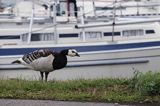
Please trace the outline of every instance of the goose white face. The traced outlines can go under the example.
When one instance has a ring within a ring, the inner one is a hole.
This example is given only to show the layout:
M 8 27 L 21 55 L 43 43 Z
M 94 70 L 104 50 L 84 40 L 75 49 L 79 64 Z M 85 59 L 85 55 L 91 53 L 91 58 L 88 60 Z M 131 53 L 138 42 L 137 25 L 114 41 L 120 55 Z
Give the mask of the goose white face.
M 68 56 L 75 57 L 73 56 L 78 56 L 79 57 L 80 56 L 76 50 L 74 49 L 69 49 L 68 52 Z

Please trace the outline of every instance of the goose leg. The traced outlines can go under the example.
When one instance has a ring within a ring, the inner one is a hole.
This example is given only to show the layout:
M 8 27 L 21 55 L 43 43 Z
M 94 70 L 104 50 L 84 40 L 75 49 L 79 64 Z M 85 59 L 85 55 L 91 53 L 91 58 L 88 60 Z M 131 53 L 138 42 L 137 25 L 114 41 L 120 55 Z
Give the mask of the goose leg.
M 43 76 L 44 78 L 43 72 L 40 72 L 41 78 L 42 82 L 43 80 Z
M 47 80 L 49 72 L 45 72 L 45 80 L 47 83 Z

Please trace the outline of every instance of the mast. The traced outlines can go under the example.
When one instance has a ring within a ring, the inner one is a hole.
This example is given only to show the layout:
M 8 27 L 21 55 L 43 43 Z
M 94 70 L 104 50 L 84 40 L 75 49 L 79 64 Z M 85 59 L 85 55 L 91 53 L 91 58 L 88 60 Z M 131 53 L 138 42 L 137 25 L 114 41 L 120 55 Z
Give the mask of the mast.
M 115 29 L 115 21 L 116 9 L 116 2 L 118 1 L 115 0 L 113 4 L 113 17 L 112 30 L 112 42 L 114 42 Z
M 32 31 L 33 23 L 34 11 L 34 1 L 32 1 L 32 10 L 30 22 L 29 30 L 28 37 L 27 44 L 30 44 L 31 40 Z
M 70 14 L 70 2 L 71 1 L 67 0 L 67 15 L 69 18 Z
M 136 5 L 137 9 L 137 15 L 139 15 L 139 6 L 140 8 L 139 3 L 141 0 L 135 0 L 137 3 L 137 7 Z
M 137 15 L 139 15 L 139 4 L 137 0 Z
M 85 10 L 85 5 L 84 0 L 83 1 L 83 6 L 82 11 L 83 19 L 85 17 L 85 13 L 84 8 Z
M 0 10 L 2 7 L 2 0 L 0 0 Z
M 84 7 L 82 6 L 80 7 L 81 15 L 81 24 L 84 25 Z M 82 39 L 84 43 L 86 41 L 85 34 L 85 28 L 82 28 Z
M 57 45 L 59 37 L 59 36 L 57 32 L 57 18 L 56 20 L 57 16 L 56 17 L 57 9 L 56 11 L 57 4 L 57 0 L 55 0 L 55 2 L 53 4 L 53 17 L 54 31 L 55 42 Z
M 97 19 L 97 17 L 95 5 L 95 0 L 92 0 L 93 9 L 94 15 Z

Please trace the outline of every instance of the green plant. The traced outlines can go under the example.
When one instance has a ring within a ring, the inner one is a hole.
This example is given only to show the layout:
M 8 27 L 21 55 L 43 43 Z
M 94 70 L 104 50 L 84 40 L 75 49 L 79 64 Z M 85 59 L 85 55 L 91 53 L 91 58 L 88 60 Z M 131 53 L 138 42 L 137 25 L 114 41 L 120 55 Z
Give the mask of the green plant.
M 147 72 L 144 74 L 143 74 L 139 72 L 135 72 L 135 74 L 133 78 L 131 80 L 131 87 L 138 91 L 141 95 L 146 96 L 157 96 L 155 95 L 159 96 L 160 94 L 160 73 L 154 73 L 150 71 L 148 72 Z
M 139 79 L 139 77 L 142 73 L 138 70 L 135 70 L 133 74 L 133 76 L 130 80 L 129 83 L 130 81 L 129 86 L 133 89 L 137 88 Z

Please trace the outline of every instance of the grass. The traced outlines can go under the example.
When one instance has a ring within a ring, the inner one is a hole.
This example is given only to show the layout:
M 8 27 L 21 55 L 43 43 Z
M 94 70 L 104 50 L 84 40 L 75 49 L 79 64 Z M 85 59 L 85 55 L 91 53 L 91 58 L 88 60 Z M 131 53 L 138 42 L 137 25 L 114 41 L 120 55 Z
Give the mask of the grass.
M 107 79 L 109 78 L 104 79 L 88 80 L 84 80 L 62 81 L 51 81 L 47 82 L 35 81 L 29 81 L 20 79 L 12 80 L 0 80 L 0 98 L 19 99 L 33 99 L 38 100 L 36 99 L 51 100 L 59 100 L 80 101 L 84 101 L 105 102 L 111 102 L 132 103 L 144 103 L 148 102 L 151 103 L 153 102 L 160 103 L 160 73 L 153 73 L 149 72 L 145 74 L 137 73 L 135 73 L 134 77 L 130 79 Z

